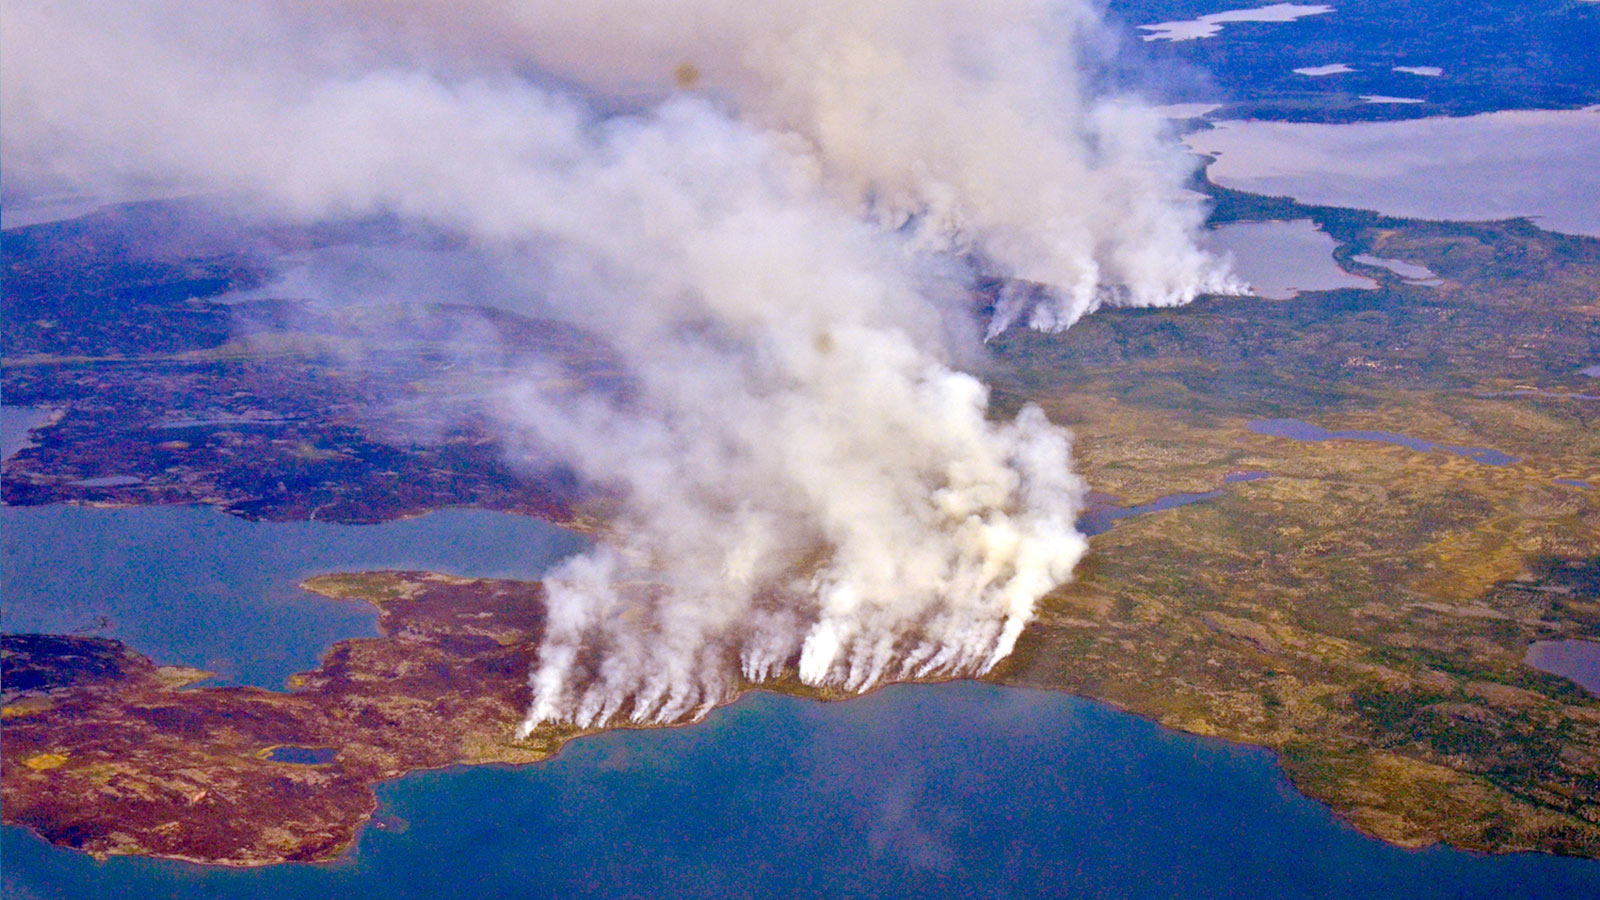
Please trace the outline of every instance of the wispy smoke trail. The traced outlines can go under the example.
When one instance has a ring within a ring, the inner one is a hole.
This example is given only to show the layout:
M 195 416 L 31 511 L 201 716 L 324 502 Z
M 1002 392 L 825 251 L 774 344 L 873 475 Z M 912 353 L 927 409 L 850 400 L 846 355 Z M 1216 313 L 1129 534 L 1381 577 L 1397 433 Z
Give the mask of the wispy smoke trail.
M 527 726 L 547 721 L 672 720 L 700 714 L 739 686 L 793 669 L 803 681 L 859 690 L 893 677 L 983 672 L 1008 654 L 1042 594 L 1068 578 L 1085 545 L 1073 526 L 1083 489 L 1071 471 L 1068 435 L 1031 406 L 1007 423 L 989 419 L 985 388 L 957 365 L 977 344 L 967 287 L 977 273 L 1036 285 L 1002 294 L 991 331 L 1022 320 L 1043 328 L 1063 328 L 1101 303 L 1176 304 L 1234 284 L 1192 241 L 1202 211 L 1179 197 L 1188 164 L 1147 109 L 1085 97 L 1074 50 L 1099 33 L 1084 2 L 622 2 L 606 4 L 471 2 L 165 4 L 8 3 L 0 67 L 6 178 L 94 187 L 127 179 L 249 196 L 257 210 L 299 221 L 387 212 L 461 233 L 509 273 L 539 272 L 528 296 L 609 341 L 634 376 L 628 394 L 546 392 L 538 372 L 506 385 L 495 403 L 510 453 L 560 458 L 616 499 L 607 539 L 548 578 L 550 617 Z

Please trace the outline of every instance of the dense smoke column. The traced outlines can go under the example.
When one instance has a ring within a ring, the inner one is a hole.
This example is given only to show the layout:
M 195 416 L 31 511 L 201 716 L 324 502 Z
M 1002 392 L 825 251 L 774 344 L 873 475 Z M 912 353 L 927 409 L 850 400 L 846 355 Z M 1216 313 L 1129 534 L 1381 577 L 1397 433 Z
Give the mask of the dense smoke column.
M 0 33 L 0 137 L 8 185 L 113 191 L 128 184 L 217 193 L 268 221 L 315 222 L 383 214 L 454 235 L 519 293 L 499 299 L 603 338 L 630 375 L 626 393 L 589 390 L 536 370 L 507 380 L 495 396 L 495 418 L 511 459 L 570 465 L 616 503 L 599 543 L 549 576 L 550 616 L 526 728 L 542 722 L 671 721 L 700 714 L 739 686 L 792 671 L 804 681 L 858 691 L 892 678 L 984 672 L 1009 653 L 1042 594 L 1068 578 L 1085 545 L 1073 527 L 1083 490 L 1071 470 L 1069 435 L 1030 407 L 1009 422 L 990 419 L 985 387 L 960 370 L 986 327 L 1064 328 L 1101 304 L 1173 305 L 1235 284 L 1192 240 L 1204 212 L 1179 190 L 1191 167 L 1157 116 L 1136 102 L 1086 95 L 1075 48 L 1101 34 L 1091 6 L 1078 0 L 884 2 L 683 0 L 669 5 L 435 0 L 123 4 L 88 0 L 18 3 Z M 969 287 L 982 275 L 1031 286 L 1003 292 L 992 323 L 971 320 Z
M 641 221 L 624 245 L 651 248 L 651 281 L 639 284 L 630 271 L 601 286 L 587 265 L 571 313 L 610 341 L 638 377 L 624 399 L 595 393 L 552 397 L 535 382 L 508 385 L 498 411 L 525 456 L 561 458 L 620 500 L 602 544 L 547 578 L 550 618 L 533 683 L 535 702 L 527 722 L 672 721 L 701 714 L 745 681 L 762 681 L 795 666 L 803 681 L 859 691 L 890 678 L 982 672 L 1007 654 L 1041 594 L 1066 579 L 1085 546 L 1073 527 L 1083 490 L 1071 471 L 1068 435 L 1030 407 L 1008 424 L 987 419 L 987 390 L 950 362 L 974 328 L 962 270 L 901 232 L 887 231 L 839 208 L 809 161 L 759 132 L 726 131 L 696 102 L 665 107 L 663 117 L 698 136 L 691 152 L 673 135 L 671 159 L 694 176 L 655 172 L 652 184 L 670 185 L 683 222 Z M 656 165 L 663 146 L 629 131 L 624 142 L 600 154 L 624 170 Z M 694 273 L 680 287 L 666 272 Z
M 603 483 L 620 484 L 628 501 L 606 544 L 571 561 L 547 579 L 550 613 L 529 723 L 554 720 L 596 724 L 621 713 L 635 719 L 669 721 L 703 712 L 744 680 L 760 682 L 796 664 L 801 680 L 859 691 L 891 678 L 983 672 L 1008 653 L 1042 593 L 1066 579 L 1086 545 L 1073 528 L 1083 489 L 1071 472 L 1067 435 L 1031 407 L 1009 424 L 985 420 L 985 391 L 975 380 L 907 352 L 899 367 L 877 355 L 888 335 L 864 331 L 859 349 L 829 348 L 828 379 L 758 397 L 760 406 L 785 410 L 780 416 L 755 414 L 736 432 L 724 421 L 704 422 L 705 408 L 683 408 L 641 421 L 613 409 L 609 426 L 584 430 L 579 441 L 629 448 L 644 434 L 671 447 L 642 467 L 633 459 L 570 455 L 591 462 L 585 474 Z M 818 398 L 876 379 L 878 394 L 835 410 Z M 536 405 L 523 408 L 530 423 L 544 420 Z M 717 447 L 705 446 L 705 428 L 716 428 Z

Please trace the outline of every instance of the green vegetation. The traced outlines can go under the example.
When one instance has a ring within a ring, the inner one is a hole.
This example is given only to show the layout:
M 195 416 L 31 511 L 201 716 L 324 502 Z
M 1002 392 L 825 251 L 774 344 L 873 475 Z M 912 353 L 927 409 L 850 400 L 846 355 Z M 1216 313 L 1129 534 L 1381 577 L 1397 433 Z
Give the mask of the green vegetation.
M 1105 310 L 1060 336 L 1014 330 L 996 341 L 997 361 L 985 372 L 1000 416 L 1030 401 L 1075 430 L 1077 464 L 1092 488 L 1134 506 L 1174 492 L 1223 492 L 1212 500 L 1126 519 L 1095 538 L 1075 582 L 1052 593 L 995 681 L 1074 691 L 1188 731 L 1274 747 L 1293 782 L 1369 833 L 1410 846 L 1437 841 L 1494 851 L 1530 849 L 1600 857 L 1600 701 L 1570 682 L 1529 669 L 1522 657 L 1533 640 L 1600 636 L 1600 492 L 1557 480 L 1600 483 L 1600 383 L 1577 372 L 1600 361 L 1600 241 L 1550 234 L 1525 223 L 1426 224 L 1206 187 L 1217 200 L 1216 221 L 1310 217 L 1341 241 L 1339 260 L 1366 253 L 1425 265 L 1444 279 L 1439 287 L 1409 285 L 1385 270 L 1360 267 L 1382 290 L 1315 293 L 1287 301 L 1208 297 L 1183 310 Z M 84 850 L 251 864 L 336 856 L 371 810 L 371 782 L 430 765 L 542 760 L 579 731 L 542 729 L 520 744 L 511 735 L 528 701 L 526 677 L 543 627 L 536 586 L 369 572 L 315 577 L 306 586 L 329 596 L 380 607 L 385 637 L 339 643 L 318 670 L 294 677 L 290 693 L 186 686 L 204 673 L 158 667 L 113 642 L 82 638 L 6 638 L 5 817 Z M 589 523 L 605 518 L 605 499 L 581 495 L 569 475 L 510 473 L 486 435 L 456 434 L 435 448 L 387 442 L 351 411 L 374 409 L 383 389 L 472 391 L 443 377 L 449 357 L 425 340 L 386 361 L 397 376 L 363 384 L 316 351 L 233 355 L 224 344 L 109 346 L 62 314 L 52 331 L 27 331 L 30 353 L 138 356 L 132 361 L 5 363 L 6 397 L 65 405 L 63 418 L 5 468 L 6 502 L 212 502 L 243 515 L 370 521 L 466 502 Z M 496 323 L 507 345 L 566 359 L 571 377 L 626 390 L 626 381 L 589 339 L 509 317 Z M 1450 446 L 1496 448 L 1519 461 L 1494 467 L 1457 454 L 1363 441 L 1304 442 L 1258 434 L 1248 424 L 1259 418 L 1298 418 L 1330 430 L 1387 430 Z M 311 767 L 272 762 L 260 754 L 278 744 L 341 748 L 335 764 Z M 133 472 L 141 485 L 83 487 L 79 479 Z M 129 334 L 166 335 L 173 307 L 157 304 L 155 320 Z M 823 695 L 787 680 L 763 688 Z M 1268 478 L 1227 483 L 1237 472 L 1269 472 Z
M 1372 253 L 1425 264 L 1447 279 L 1438 289 L 1406 285 L 1373 269 L 1384 290 L 1331 292 L 1282 302 L 1212 298 L 1180 311 L 1104 313 L 1063 335 L 1008 334 L 996 383 L 1007 406 L 1031 400 L 1076 430 L 1078 461 L 1091 487 L 1135 505 L 1171 492 L 1216 490 L 1230 471 L 1267 471 L 1271 477 L 1228 486 L 1214 501 L 1123 520 L 1095 540 L 1077 582 L 1054 592 L 997 679 L 1096 696 L 1176 728 L 1274 747 L 1294 782 L 1370 833 L 1410 846 L 1439 841 L 1486 850 L 1533 849 L 1600 857 L 1600 699 L 1521 663 L 1528 644 L 1540 639 L 1600 636 L 1600 495 L 1556 478 L 1600 484 L 1600 403 L 1578 369 L 1600 359 L 1600 242 L 1548 234 L 1519 223 L 1477 225 L 1421 224 L 1221 192 L 1223 217 L 1309 216 L 1346 242 L 1338 256 Z M 1496 448 L 1520 460 L 1497 467 L 1448 453 L 1361 441 L 1304 442 L 1256 434 L 1250 420 L 1298 417 L 1325 428 L 1398 432 L 1446 445 Z

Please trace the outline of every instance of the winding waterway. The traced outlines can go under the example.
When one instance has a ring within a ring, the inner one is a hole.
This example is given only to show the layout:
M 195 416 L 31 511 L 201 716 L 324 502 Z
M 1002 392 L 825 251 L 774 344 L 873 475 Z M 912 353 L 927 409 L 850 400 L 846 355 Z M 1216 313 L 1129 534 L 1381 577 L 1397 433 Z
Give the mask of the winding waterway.
M 1293 419 L 1263 419 L 1247 422 L 1247 428 L 1255 433 L 1299 441 L 1314 442 L 1333 440 L 1346 440 L 1394 444 L 1421 452 L 1442 451 L 1468 458 L 1485 465 L 1498 466 L 1514 464 L 1520 460 L 1501 451 L 1491 448 L 1445 445 L 1401 433 L 1371 430 L 1329 430 L 1313 424 Z

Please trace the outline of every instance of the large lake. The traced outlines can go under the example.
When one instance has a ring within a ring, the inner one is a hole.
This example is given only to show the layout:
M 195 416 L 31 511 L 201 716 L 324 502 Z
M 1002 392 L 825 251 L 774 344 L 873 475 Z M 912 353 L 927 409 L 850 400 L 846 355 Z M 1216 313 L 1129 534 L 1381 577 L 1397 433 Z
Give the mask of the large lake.
M 1600 863 L 1530 855 L 1491 857 L 1446 850 L 1404 851 L 1361 836 L 1288 787 L 1267 751 L 1181 735 L 1103 706 L 1064 695 L 969 683 L 898 687 L 844 703 L 821 704 L 768 694 L 753 695 L 690 728 L 605 734 L 573 743 L 556 760 L 528 767 L 455 769 L 414 775 L 380 786 L 381 810 L 351 856 L 330 864 L 231 870 L 125 857 L 104 863 L 47 845 L 21 828 L 3 829 L 6 898 L 158 897 L 253 898 L 504 896 L 531 897 L 910 897 L 949 896 L 1489 898 L 1511 896 L 1600 896 Z M 224 662 L 238 679 L 263 684 L 304 665 L 334 638 L 371 630 L 369 614 L 296 594 L 291 583 L 306 573 L 378 565 L 430 566 L 474 574 L 530 574 L 581 545 L 581 539 L 527 519 L 459 510 L 380 526 L 251 523 L 196 508 L 89 509 L 58 507 L 4 510 L 6 622 L 59 629 L 103 612 L 112 633 L 164 661 Z
M 288 675 L 315 667 L 321 654 L 337 639 L 376 634 L 376 609 L 363 602 L 329 600 L 296 588 L 298 581 L 318 573 L 370 569 L 425 569 L 478 577 L 538 577 L 551 563 L 583 547 L 583 538 L 537 519 L 478 510 L 451 510 L 367 527 L 310 522 L 249 522 L 206 507 L 152 507 L 109 509 L 54 505 L 0 509 L 0 626 L 7 632 L 81 633 L 120 639 L 162 663 L 188 665 L 217 672 L 220 682 L 281 688 Z
M 1288 787 L 1266 751 L 1179 735 L 1096 704 L 1053 693 L 960 683 L 940 686 L 899 686 L 844 703 L 823 704 L 767 694 L 754 695 L 690 728 L 608 734 L 575 742 L 551 762 L 527 767 L 458 769 L 416 775 L 382 786 L 378 825 L 365 830 L 353 855 L 333 864 L 225 871 L 152 860 L 114 859 L 104 864 L 45 845 L 19 829 L 6 829 L 4 886 L 8 897 L 326 898 L 331 897 L 435 898 L 457 896 L 545 898 L 801 897 L 1392 898 L 1600 897 L 1600 863 L 1536 856 L 1490 857 L 1446 850 L 1404 851 L 1361 836 Z
M 1541 228 L 1600 237 L 1600 109 L 1562 111 L 1506 111 L 1459 118 L 1427 118 L 1404 121 L 1333 124 L 1265 121 L 1223 121 L 1208 130 L 1191 132 L 1184 139 L 1196 151 L 1218 157 L 1208 168 L 1208 176 L 1219 185 L 1269 195 L 1287 195 L 1305 203 L 1369 209 L 1392 215 L 1430 219 L 1480 220 L 1529 215 Z

